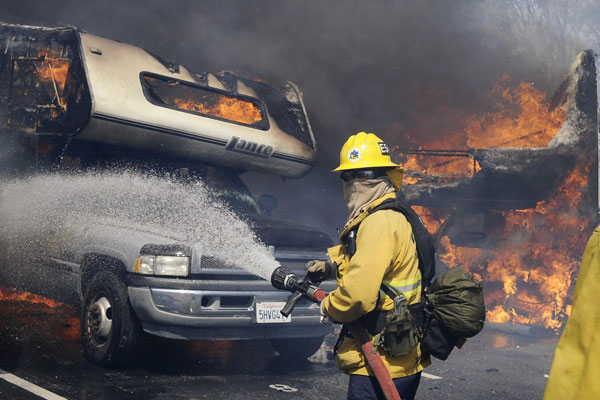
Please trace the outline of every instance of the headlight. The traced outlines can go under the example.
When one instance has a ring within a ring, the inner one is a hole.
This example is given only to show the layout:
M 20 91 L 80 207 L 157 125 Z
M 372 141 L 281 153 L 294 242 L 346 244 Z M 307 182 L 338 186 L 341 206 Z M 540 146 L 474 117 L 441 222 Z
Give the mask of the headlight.
M 156 275 L 183 276 L 187 276 L 189 271 L 189 257 L 185 256 L 156 256 L 154 266 Z
M 143 255 L 138 258 L 134 267 L 134 272 L 147 275 L 174 276 L 187 276 L 189 272 L 190 257 L 186 256 L 163 256 Z
M 144 256 L 140 256 L 137 260 L 136 265 L 134 269 L 134 273 L 135 272 L 143 274 L 152 275 L 154 274 L 154 262 L 155 256 L 151 256 L 145 255 Z

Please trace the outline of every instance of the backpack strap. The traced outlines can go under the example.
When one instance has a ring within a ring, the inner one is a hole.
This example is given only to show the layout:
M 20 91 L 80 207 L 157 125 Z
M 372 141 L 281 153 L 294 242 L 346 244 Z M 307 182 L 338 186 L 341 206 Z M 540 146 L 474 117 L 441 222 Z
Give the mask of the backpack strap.
M 396 198 L 386 200 L 369 211 L 369 214 L 382 210 L 391 209 L 400 212 L 404 215 L 411 226 L 416 243 L 419 266 L 422 276 L 422 283 L 423 289 L 429 287 L 436 271 L 435 262 L 435 242 L 432 236 L 428 231 L 419 215 L 416 213 L 404 198 L 401 192 L 396 192 Z
M 396 192 L 396 197 L 388 199 L 372 209 L 367 211 L 369 215 L 377 211 L 391 209 L 400 212 L 404 215 L 411 226 L 415 239 L 419 264 L 419 268 L 421 272 L 423 289 L 429 287 L 436 273 L 435 258 L 435 242 L 432 236 L 428 231 L 419 215 L 416 213 L 404 198 L 401 192 Z M 351 257 L 356 253 L 356 237 L 360 223 L 355 226 L 341 238 L 342 242 L 347 247 L 347 254 Z
M 399 295 L 398 294 L 395 290 L 388 285 L 384 283 L 381 284 L 381 289 L 386 295 L 392 299 Z
M 354 227 L 348 232 L 346 234 L 343 238 L 342 241 L 346 247 L 346 251 L 350 258 L 353 257 L 356 252 L 357 248 L 356 247 L 356 241 L 358 228 L 360 224 L 358 224 Z
M 407 308 L 413 316 L 415 323 L 418 327 L 423 328 L 425 320 L 424 317 L 424 313 L 426 302 L 426 296 L 423 290 L 419 303 L 408 305 L 407 304 Z M 381 288 L 382 291 L 391 298 L 394 299 L 398 294 L 395 290 L 386 284 L 382 283 Z

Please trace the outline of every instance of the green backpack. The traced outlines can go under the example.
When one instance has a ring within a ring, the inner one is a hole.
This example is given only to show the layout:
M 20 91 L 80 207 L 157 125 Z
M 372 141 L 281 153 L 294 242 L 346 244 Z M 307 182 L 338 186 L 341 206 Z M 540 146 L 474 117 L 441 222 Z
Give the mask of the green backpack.
M 425 330 L 421 348 L 434 357 L 445 360 L 455 346 L 461 347 L 465 339 L 474 336 L 483 329 L 486 314 L 483 294 L 481 283 L 476 280 L 474 276 L 460 267 L 456 267 L 439 276 L 428 289 L 427 297 Z

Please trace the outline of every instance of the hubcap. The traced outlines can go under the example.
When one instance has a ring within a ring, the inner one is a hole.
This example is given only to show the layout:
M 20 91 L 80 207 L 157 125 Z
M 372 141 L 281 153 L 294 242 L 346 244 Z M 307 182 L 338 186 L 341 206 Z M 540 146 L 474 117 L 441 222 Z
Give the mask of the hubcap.
M 112 326 L 112 308 L 109 300 L 105 297 L 101 297 L 94 302 L 89 308 L 87 315 L 87 322 L 88 330 L 93 338 L 98 344 L 102 344 L 106 342 L 110 334 Z

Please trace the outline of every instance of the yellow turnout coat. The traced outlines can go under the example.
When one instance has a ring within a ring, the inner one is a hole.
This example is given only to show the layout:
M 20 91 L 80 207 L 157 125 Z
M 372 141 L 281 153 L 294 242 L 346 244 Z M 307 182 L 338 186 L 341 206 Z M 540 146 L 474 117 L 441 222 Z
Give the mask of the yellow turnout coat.
M 380 290 L 382 282 L 406 295 L 408 305 L 420 302 L 422 286 L 415 241 L 411 226 L 403 214 L 394 210 L 381 210 L 369 215 L 367 211 L 396 195 L 392 192 L 374 201 L 348 225 L 340 237 L 342 237 L 359 223 L 356 239 L 356 253 L 350 258 L 344 246 L 337 246 L 329 249 L 330 259 L 338 265 L 337 289 L 331 292 L 322 304 L 323 310 L 335 322 L 351 322 L 373 310 L 377 304 L 377 309 L 388 310 L 393 309 L 393 301 Z M 378 350 L 393 379 L 414 374 L 430 364 L 429 356 L 423 358 L 418 345 L 411 354 L 392 358 L 381 346 Z M 336 355 L 336 366 L 347 374 L 373 375 L 354 339 L 345 337 Z
M 600 227 L 597 227 L 589 240 L 584 253 L 574 294 L 571 314 L 557 346 L 550 374 L 545 391 L 544 400 L 595 399 L 600 399 L 600 262 Z

